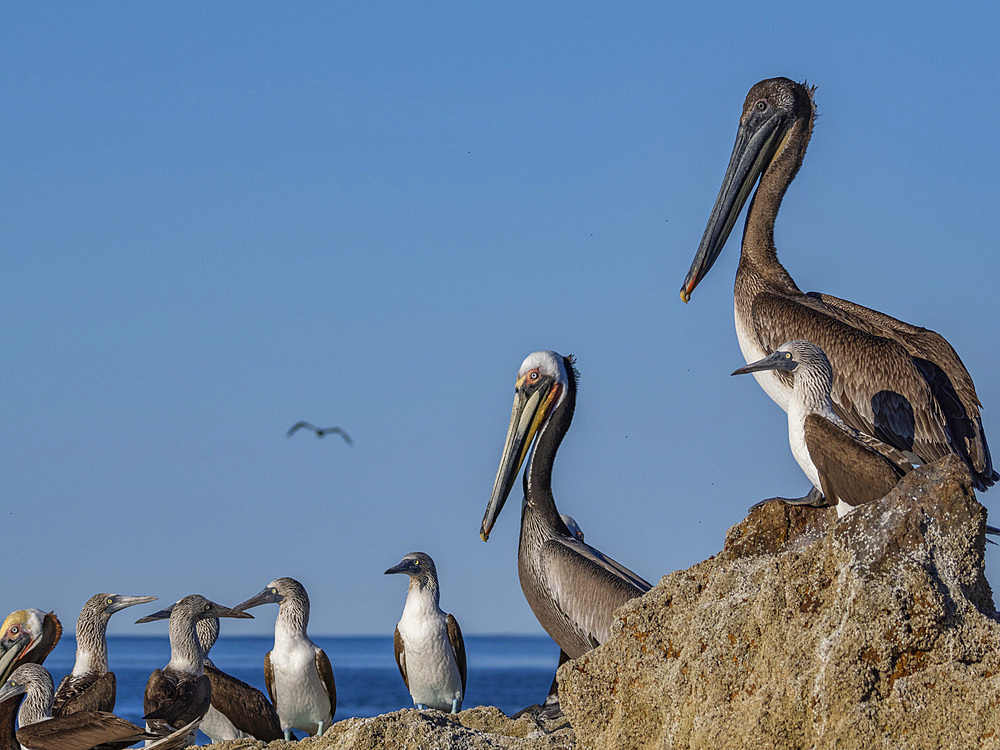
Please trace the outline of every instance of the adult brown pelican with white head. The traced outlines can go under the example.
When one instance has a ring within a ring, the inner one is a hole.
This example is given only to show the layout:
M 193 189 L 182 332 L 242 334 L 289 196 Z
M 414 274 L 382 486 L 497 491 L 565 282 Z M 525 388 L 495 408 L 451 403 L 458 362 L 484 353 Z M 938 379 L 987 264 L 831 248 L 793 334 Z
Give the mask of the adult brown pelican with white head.
M 518 371 L 510 423 L 493 491 L 481 525 L 481 538 L 486 541 L 512 489 L 521 468 L 534 443 L 523 478 L 524 495 L 518 556 L 518 570 L 522 591 L 540 624 L 564 652 L 560 660 L 577 658 L 608 639 L 616 608 L 651 589 L 651 584 L 596 549 L 574 537 L 561 517 L 553 499 L 551 480 L 555 455 L 571 423 L 576 403 L 577 377 L 573 359 L 548 350 L 529 354 Z
M 783 197 L 801 165 L 816 120 L 812 88 L 783 77 L 761 81 L 752 87 L 744 103 L 732 157 L 699 248 L 680 291 L 685 302 L 718 257 L 750 193 L 757 186 L 747 215 L 735 285 L 735 316 L 738 341 L 748 364 L 769 356 L 786 340 L 806 340 L 822 348 L 835 372 L 831 395 L 835 412 L 849 426 L 904 451 L 910 459 L 925 463 L 955 452 L 966 462 L 980 491 L 992 485 L 1000 476 L 994 470 L 979 414 L 980 404 L 971 378 L 954 349 L 938 333 L 902 322 L 883 313 L 824 294 L 801 292 L 778 259 L 774 241 L 774 223 Z M 754 376 L 767 394 L 787 412 L 792 390 L 792 375 L 780 370 L 754 371 Z M 813 490 L 808 497 L 792 502 L 818 504 L 820 492 Z
M 15 611 L 9 614 L 0 627 L 0 683 L 7 680 L 20 664 L 41 664 L 59 641 L 63 627 L 55 613 L 32 608 Z M 15 720 L 21 700 L 19 696 L 0 702 L 0 750 L 18 750 L 19 745 L 15 737 Z

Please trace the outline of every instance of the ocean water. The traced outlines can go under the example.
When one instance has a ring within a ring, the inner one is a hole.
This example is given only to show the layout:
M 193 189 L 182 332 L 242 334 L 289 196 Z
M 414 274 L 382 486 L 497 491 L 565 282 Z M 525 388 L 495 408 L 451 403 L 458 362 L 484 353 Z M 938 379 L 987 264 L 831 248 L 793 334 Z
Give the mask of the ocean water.
M 545 698 L 558 662 L 559 649 L 548 636 L 487 636 L 465 635 L 468 666 L 467 695 L 462 706 L 493 705 L 510 714 Z M 366 636 L 362 637 L 312 637 L 330 658 L 336 682 L 338 703 L 334 720 L 372 716 L 413 706 L 395 662 L 392 637 Z M 166 637 L 109 636 L 108 640 L 110 668 L 116 673 L 117 699 L 115 713 L 137 723 L 142 724 L 142 702 L 146 681 L 152 671 L 165 665 L 169 659 L 169 643 Z M 266 692 L 263 679 L 263 658 L 273 645 L 272 636 L 224 636 L 213 647 L 210 657 L 218 668 Z M 72 636 L 65 636 L 45 662 L 56 683 L 72 669 L 75 653 L 75 642 Z

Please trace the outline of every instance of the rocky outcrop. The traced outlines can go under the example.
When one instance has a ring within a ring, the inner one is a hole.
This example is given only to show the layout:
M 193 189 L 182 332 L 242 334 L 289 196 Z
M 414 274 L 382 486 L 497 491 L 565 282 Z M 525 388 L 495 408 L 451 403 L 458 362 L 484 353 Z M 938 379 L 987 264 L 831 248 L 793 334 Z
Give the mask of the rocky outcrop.
M 886 499 L 862 507 L 838 523 L 836 511 L 765 504 L 729 530 L 723 551 L 711 559 L 664 577 L 654 590 L 620 609 L 613 637 L 601 647 L 560 669 L 560 699 L 581 747 L 594 748 L 1000 748 L 1000 627 L 984 572 L 984 509 L 975 499 L 966 470 L 957 459 L 949 458 L 910 473 Z
M 435 748 L 458 750 L 567 750 L 574 747 L 572 730 L 565 720 L 540 721 L 526 715 L 512 720 L 497 708 L 480 706 L 451 715 L 435 711 L 402 710 L 370 718 L 355 718 L 338 722 L 321 737 L 304 739 L 300 742 L 275 741 L 266 745 L 267 750 L 428 750 Z M 214 750 L 255 750 L 266 746 L 258 740 L 232 740 L 211 745 Z

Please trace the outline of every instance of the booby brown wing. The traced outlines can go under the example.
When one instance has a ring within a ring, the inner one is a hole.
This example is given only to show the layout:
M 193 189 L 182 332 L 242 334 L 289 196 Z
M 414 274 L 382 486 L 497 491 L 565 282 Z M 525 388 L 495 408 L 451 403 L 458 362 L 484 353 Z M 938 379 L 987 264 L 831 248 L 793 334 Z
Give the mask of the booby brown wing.
M 614 610 L 631 599 L 641 595 L 653 586 L 633 572 L 589 545 L 569 537 L 544 542 L 540 556 L 542 578 L 556 607 L 563 616 L 541 624 L 572 659 L 604 642 L 609 636 Z
M 317 672 L 329 698 L 331 715 L 335 714 L 336 710 L 336 690 L 333 672 L 331 664 L 325 652 L 321 649 L 317 649 L 314 659 Z
M 902 450 L 911 451 L 927 463 L 952 452 L 943 414 L 926 381 L 903 346 L 893 339 L 869 333 L 864 326 L 851 325 L 852 313 L 828 307 L 821 300 L 800 293 L 781 295 L 763 292 L 754 296 L 751 313 L 758 342 L 767 354 L 771 353 L 784 342 L 798 338 L 806 339 L 823 349 L 831 363 L 834 375 L 831 397 L 836 412 L 847 424 L 860 432 L 871 435 Z M 776 373 L 790 383 L 791 373 Z M 886 389 L 888 383 L 896 390 Z
M 130 722 L 109 712 L 83 712 L 32 723 L 19 729 L 17 733 L 17 740 L 25 747 L 35 750 L 88 750 L 104 743 L 126 743 L 120 747 L 125 747 L 141 740 L 156 737 Z
M 116 699 L 116 679 L 113 672 L 106 672 L 100 675 L 92 674 L 76 677 L 71 674 L 64 677 L 56 690 L 52 712 L 53 717 L 67 715 L 83 711 L 96 711 L 113 712 Z
M 148 680 L 144 698 L 145 717 L 151 728 L 159 734 L 166 734 L 165 729 L 172 731 L 185 724 L 203 718 L 211 703 L 211 684 L 205 675 L 177 680 L 169 673 L 157 668 Z
M 409 689 L 408 679 L 407 675 L 404 643 L 397 626 L 394 632 L 394 651 L 396 662 L 405 685 Z
M 456 661 L 461 676 L 463 699 L 465 694 L 467 678 L 467 668 L 466 655 L 464 641 L 460 628 L 457 621 L 452 614 L 448 614 L 447 619 L 447 628 L 448 638 L 455 655 Z
M 274 691 L 274 678 L 273 669 L 271 665 L 270 658 L 271 652 L 267 652 L 264 659 L 264 670 L 265 686 L 268 692 L 268 695 L 272 704 L 276 705 L 277 703 Z
M 891 491 L 906 472 L 873 448 L 865 445 L 843 429 L 820 415 L 811 414 L 806 417 L 804 427 L 806 447 L 819 475 L 824 495 L 832 503 L 843 502 L 855 506 L 879 500 Z
M 230 720 L 233 726 L 259 740 L 267 742 L 284 738 L 280 723 L 274 708 L 261 691 L 234 677 L 213 667 L 205 665 L 205 673 L 211 683 L 211 705 Z
M 991 475 L 991 482 L 1000 478 L 993 469 L 989 450 L 983 432 L 980 411 L 981 405 L 972 379 L 956 351 L 941 335 L 929 329 L 912 325 L 875 310 L 823 293 L 809 292 L 807 296 L 817 299 L 826 305 L 846 312 L 870 324 L 872 332 L 893 338 L 901 343 L 913 357 L 915 364 L 926 380 L 946 417 L 949 431 L 964 446 L 967 459 L 973 471 L 984 476 Z

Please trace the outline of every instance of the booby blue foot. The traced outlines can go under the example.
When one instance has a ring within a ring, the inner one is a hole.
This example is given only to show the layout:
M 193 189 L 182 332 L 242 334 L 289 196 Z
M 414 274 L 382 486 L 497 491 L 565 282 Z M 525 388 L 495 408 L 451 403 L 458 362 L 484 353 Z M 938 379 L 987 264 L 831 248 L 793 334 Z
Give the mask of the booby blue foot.
M 418 702 L 415 707 L 419 710 L 427 710 L 427 707 L 423 704 L 419 704 Z

